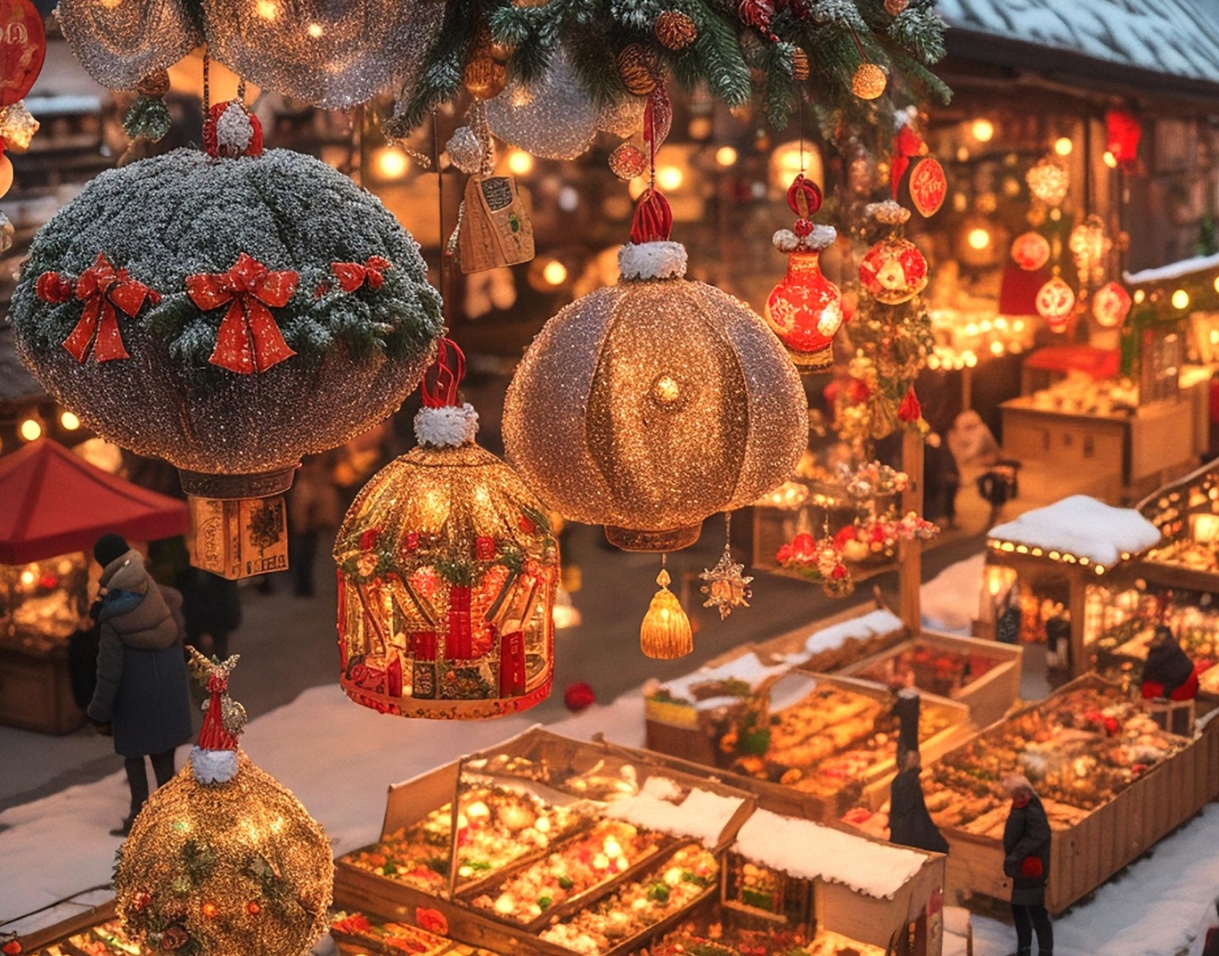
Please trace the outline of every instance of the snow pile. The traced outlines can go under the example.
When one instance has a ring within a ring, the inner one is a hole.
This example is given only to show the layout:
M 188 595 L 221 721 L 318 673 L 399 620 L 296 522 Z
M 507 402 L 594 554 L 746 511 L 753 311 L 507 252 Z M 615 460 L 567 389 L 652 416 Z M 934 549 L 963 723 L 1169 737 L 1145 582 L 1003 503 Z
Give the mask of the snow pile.
M 789 663 L 800 663 L 815 654 L 840 648 L 847 640 L 865 640 L 901 629 L 903 625 L 901 619 L 887 609 L 879 609 L 869 613 L 814 632 L 806 640 L 802 651 L 786 656 Z
M 921 588 L 921 615 L 924 628 L 969 637 L 972 632 L 972 622 L 977 610 L 983 582 L 985 555 L 979 554 L 950 566 Z
M 723 796 L 695 787 L 680 804 L 671 802 L 681 793 L 674 782 L 662 777 L 650 777 L 638 794 L 612 802 L 603 812 L 606 817 L 625 821 L 636 826 L 658 831 L 677 837 L 697 839 L 709 848 L 716 848 L 725 828 L 744 802 L 743 798 Z
M 754 863 L 780 870 L 798 878 L 844 884 L 857 892 L 879 899 L 891 899 L 927 862 L 928 856 L 912 850 L 875 842 L 818 824 L 780 815 L 759 808 L 747 820 L 738 833 L 733 850 Z
M 1119 562 L 1123 553 L 1137 553 L 1158 543 L 1161 535 L 1157 528 L 1136 510 L 1113 507 L 1088 496 L 1074 495 L 1049 506 L 1027 512 L 1011 522 L 997 526 L 988 534 L 991 539 L 1050 550 L 1063 551 L 1107 567 Z
M 665 691 L 675 700 L 690 701 L 698 710 L 712 710 L 717 707 L 740 702 L 738 697 L 717 697 L 696 700 L 695 689 L 703 685 L 730 680 L 745 683 L 754 691 L 766 681 L 787 671 L 790 665 L 786 662 L 771 666 L 765 665 L 754 652 L 749 652 L 719 665 L 705 667 L 685 676 L 661 685 L 659 689 Z
M 1127 272 L 1123 274 L 1124 281 L 1130 285 L 1167 281 L 1181 278 L 1201 272 L 1212 272 L 1219 267 L 1219 254 L 1207 256 L 1197 256 L 1156 268 L 1144 270 L 1134 273 Z

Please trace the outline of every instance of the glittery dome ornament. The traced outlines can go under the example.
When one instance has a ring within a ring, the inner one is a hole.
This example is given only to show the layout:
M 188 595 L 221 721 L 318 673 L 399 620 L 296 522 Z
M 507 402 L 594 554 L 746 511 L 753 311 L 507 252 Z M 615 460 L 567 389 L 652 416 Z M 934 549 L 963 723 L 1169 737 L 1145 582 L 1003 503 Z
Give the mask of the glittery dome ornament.
M 325 163 L 284 149 L 253 155 L 262 147 L 254 125 L 231 114 L 228 103 L 205 134 L 218 158 L 186 148 L 102 173 L 52 218 L 35 237 L 10 311 L 23 361 L 64 406 L 72 408 L 88 429 L 137 454 L 165 459 L 178 468 L 187 494 L 211 500 L 253 499 L 285 492 L 302 455 L 325 451 L 365 431 L 394 411 L 420 380 L 442 328 L 438 294 L 426 282 L 426 268 L 415 243 L 380 202 Z
M 185 0 L 59 0 L 54 13 L 74 53 L 89 74 L 101 85 L 111 89 L 133 90 L 143 78 L 173 65 L 203 42 L 203 35 Z
M 148 799 L 120 850 L 114 876 L 116 910 L 126 929 L 152 952 L 178 952 L 198 956 L 230 956 L 235 953 L 255 952 L 269 956 L 295 956 L 308 950 L 324 931 L 333 885 L 332 851 L 325 834 L 291 792 L 251 762 L 236 742 L 244 724 L 244 710 L 227 696 L 228 679 L 238 658 L 212 662 L 190 648 L 192 671 L 209 692 L 202 732 L 185 767 Z
M 662 195 L 651 189 L 641 197 L 629 243 L 619 252 L 620 282 L 580 298 L 549 321 L 528 350 L 507 392 L 503 427 L 507 455 L 541 499 L 569 519 L 604 526 L 610 542 L 626 550 L 664 552 L 694 544 L 706 516 L 746 505 L 790 477 L 807 442 L 807 402 L 796 370 L 763 320 L 740 301 L 709 285 L 685 278 L 686 250 L 668 239 L 673 217 Z
M 519 712 L 545 699 L 551 689 L 553 664 L 553 607 L 560 574 L 558 547 L 544 508 L 511 467 L 474 443 L 478 415 L 457 397 L 464 361 L 456 345 L 442 339 L 440 359 L 424 380 L 422 408 L 414 421 L 419 446 L 375 474 L 353 503 L 339 532 L 333 554 L 339 568 L 339 636 L 342 689 L 355 701 L 380 712 L 412 717 L 477 719 Z
M 927 261 L 913 242 L 899 235 L 895 231 L 868 249 L 859 266 L 859 276 L 862 286 L 879 302 L 889 305 L 898 304 L 910 300 L 924 289 L 928 281 Z M 876 221 L 897 229 L 909 219 L 909 211 L 892 202 L 878 204 L 874 214 Z
M 589 149 L 597 133 L 601 113 L 579 83 L 561 50 L 554 57 L 549 71 L 541 78 L 527 85 L 516 79 L 511 80 L 503 92 L 486 102 L 486 117 L 488 125 L 495 136 L 540 158 L 562 160 L 574 159 Z
M 425 54 L 440 35 L 445 5 L 428 0 L 274 0 L 202 0 L 203 21 L 210 54 L 240 76 L 261 88 L 323 108 L 346 108 L 363 102 L 388 89 L 412 88 Z
M 810 371 L 827 367 L 832 363 L 832 340 L 842 323 L 843 317 L 840 290 L 822 274 L 819 265 L 820 253 L 834 243 L 837 235 L 833 227 L 813 224 L 811 217 L 821 206 L 821 190 L 799 173 L 788 192 L 788 203 L 799 217 L 793 230 L 779 230 L 772 239 L 777 249 L 788 254 L 787 276 L 772 290 L 767 302 L 766 319 L 799 369 Z

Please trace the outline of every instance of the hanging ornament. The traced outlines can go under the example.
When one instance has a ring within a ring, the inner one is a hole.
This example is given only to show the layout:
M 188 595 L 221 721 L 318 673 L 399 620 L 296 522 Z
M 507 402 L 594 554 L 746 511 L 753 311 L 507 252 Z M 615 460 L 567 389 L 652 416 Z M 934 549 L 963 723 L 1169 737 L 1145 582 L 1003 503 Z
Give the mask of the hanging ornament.
M 1138 149 L 1143 131 L 1140 122 L 1129 110 L 1122 108 L 1109 108 L 1105 114 L 1106 137 L 1107 149 L 1119 166 L 1125 169 L 1129 169 L 1137 165 Z
M 507 85 L 507 70 L 505 65 L 498 62 L 489 55 L 481 55 L 476 51 L 475 55 L 467 62 L 462 75 L 462 83 L 476 100 L 489 100 L 501 94 Z
M 677 597 L 667 588 L 672 579 L 663 567 L 656 579 L 659 589 L 652 599 L 640 629 L 641 650 L 647 657 L 660 660 L 676 660 L 693 652 L 692 629 L 688 618 Z
M 928 273 L 926 260 L 915 244 L 895 232 L 870 247 L 860 263 L 859 279 L 866 291 L 881 304 L 892 305 L 908 301 L 921 292 L 928 282 Z M 909 211 L 891 202 L 878 204 L 874 214 L 878 222 L 897 228 L 909 219 Z
M 1101 282 L 1105 274 L 1105 265 L 1112 247 L 1112 242 L 1107 236 L 1103 219 L 1099 215 L 1091 214 L 1073 228 L 1068 239 L 1068 247 L 1077 270 L 1081 287 L 1085 287 Z
M 0 110 L 0 138 L 3 142 L 3 150 L 20 154 L 25 153 L 29 148 L 33 138 L 41 124 L 34 118 L 25 105 L 24 99 Z
M 515 79 L 498 95 L 486 103 L 487 123 L 495 136 L 540 158 L 570 160 L 587 151 L 596 136 L 599 112 L 569 66 L 561 49 L 553 58 L 550 70 L 541 78 L 527 85 Z
M 884 0 L 884 8 L 887 14 L 893 17 L 897 17 L 907 9 L 909 0 Z
M 535 254 L 533 228 L 526 204 L 511 176 L 474 176 L 467 181 L 459 230 L 459 263 L 464 275 L 518 264 L 532 260 Z
M 1092 305 L 1093 315 L 1100 326 L 1104 328 L 1116 328 L 1124 322 L 1132 306 L 1131 297 L 1122 284 L 1116 281 L 1110 281 L 1099 289 L 1093 297 Z
M 942 206 L 947 194 L 947 181 L 945 172 L 941 164 L 934 157 L 925 157 L 916 164 L 910 177 L 909 188 L 912 203 L 917 211 L 925 218 L 933 216 Z
M 851 86 L 854 95 L 865 100 L 873 100 L 879 98 L 885 91 L 887 84 L 887 77 L 885 71 L 878 65 L 865 61 L 858 65 L 852 77 Z
M 752 596 L 751 584 L 753 577 L 744 574 L 744 565 L 733 561 L 730 543 L 731 523 L 731 513 L 725 514 L 725 544 L 723 553 L 715 566 L 700 573 L 699 578 L 705 582 L 699 590 L 708 597 L 702 606 L 717 608 L 721 621 L 727 618 L 736 607 L 749 607 L 749 601 Z
M 652 189 L 640 197 L 630 242 L 619 254 L 621 282 L 578 299 L 549 321 L 534 341 L 517 370 L 506 397 L 503 430 L 508 456 L 541 499 L 569 519 L 606 526 L 607 539 L 625 550 L 672 551 L 695 543 L 704 517 L 751 503 L 791 475 L 807 442 L 807 403 L 796 370 L 762 319 L 737 300 L 711 286 L 685 278 L 686 250 L 669 239 L 673 215 L 662 195 Z
M 283 520 L 281 500 L 301 456 L 337 446 L 391 414 L 419 380 L 442 326 L 438 294 L 426 282 L 426 267 L 413 240 L 379 201 L 323 162 L 290 151 L 272 150 L 255 159 L 253 127 L 225 105 L 213 131 L 217 153 L 241 150 L 243 159 L 213 159 L 203 152 L 182 149 L 102 174 L 53 217 L 36 236 L 10 309 L 22 358 L 52 393 L 100 435 L 141 455 L 164 458 L 177 467 L 196 512 L 195 562 L 228 576 L 283 568 L 269 557 Z M 338 277 L 349 264 L 380 278 L 352 288 Z M 261 497 L 279 508 L 255 505 Z
M 1049 242 L 1041 233 L 1030 231 L 1019 235 L 1014 241 L 1011 248 L 1011 257 L 1021 270 L 1028 271 L 1037 271 L 1044 267 L 1049 260 L 1051 253 L 1051 248 Z
M 657 18 L 654 25 L 654 32 L 658 41 L 669 50 L 678 51 L 685 49 L 695 41 L 698 35 L 698 29 L 693 19 L 683 12 L 672 10 L 662 12 Z
M 622 48 L 618 53 L 616 62 L 619 76 L 628 92 L 638 96 L 648 96 L 658 85 L 661 69 L 659 58 L 653 50 L 640 44 L 632 43 Z
M 1032 195 L 1039 201 L 1050 207 L 1060 206 L 1065 199 L 1069 189 L 1070 179 L 1068 169 L 1046 156 L 1033 166 L 1026 175 L 1026 181 Z
M 785 347 L 797 367 L 805 372 L 829 367 L 833 361 L 832 339 L 842 324 L 843 316 L 840 290 L 822 274 L 819 265 L 820 254 L 835 242 L 837 234 L 833 227 L 813 224 L 810 217 L 821 207 L 821 192 L 815 185 L 799 173 L 788 192 L 789 207 L 799 216 L 792 231 L 781 230 L 772 238 L 776 249 L 789 255 L 786 277 L 772 290 L 767 302 L 766 320 Z
M 0 254 L 7 253 L 13 246 L 15 238 L 15 228 L 12 222 L 6 214 L 0 211 Z
M 483 167 L 486 151 L 485 146 L 470 126 L 464 126 L 457 129 L 447 143 L 446 148 L 450 161 L 458 170 L 469 175 L 477 174 Z
M 465 362 L 458 347 L 443 339 L 439 360 L 424 380 L 423 407 L 414 419 L 418 446 L 377 473 L 363 489 L 347 513 L 334 547 L 340 585 L 338 625 L 343 689 L 353 700 L 379 711 L 409 717 L 482 718 L 522 711 L 546 698 L 552 683 L 554 599 L 560 574 L 558 547 L 545 511 L 512 468 L 474 443 L 478 414 L 457 397 Z
M 1055 275 L 1044 284 L 1038 292 L 1035 301 L 1035 306 L 1039 315 L 1047 320 L 1048 325 L 1053 332 L 1060 333 L 1064 331 L 1075 306 L 1075 294 L 1069 285 L 1060 277 Z
M 348 0 L 342 3 L 319 0 L 202 0 L 203 23 L 210 54 L 231 70 L 259 88 L 323 108 L 346 108 L 365 102 L 388 88 L 412 89 L 428 51 L 440 35 L 445 6 L 428 0 Z
M 598 130 L 626 138 L 634 136 L 641 131 L 644 113 L 649 98 L 627 94 L 606 102 L 601 108 L 597 123 Z
M 624 182 L 643 175 L 647 170 L 648 160 L 642 149 L 631 143 L 627 142 L 619 145 L 611 154 L 608 161 L 609 167 L 616 177 Z
M 811 71 L 811 66 L 809 57 L 807 52 L 800 47 L 793 47 L 792 58 L 792 78 L 797 82 L 803 82 L 809 79 Z
M 914 157 L 918 156 L 926 147 L 921 137 L 915 132 L 909 115 L 904 111 L 897 111 L 895 118 L 897 129 L 891 148 L 890 175 L 891 199 L 896 202 L 898 198 L 900 183 Z
M 124 131 L 132 142 L 142 139 L 157 143 L 167 135 L 172 125 L 172 120 L 163 98 L 170 90 L 170 79 L 167 71 L 159 70 L 141 79 L 136 87 L 139 97 L 129 109 L 123 120 Z
M 123 0 L 119 2 L 99 2 L 95 0 L 59 0 L 54 13 L 74 53 L 89 74 L 100 84 L 110 89 L 134 90 L 141 80 L 173 65 L 203 42 L 203 36 L 186 0 Z
M 0 37 L 0 107 L 10 107 L 24 99 L 33 86 L 44 64 L 47 47 L 46 35 L 41 14 L 30 0 L 0 0 L 0 24 L 3 28 Z
M 228 681 L 238 657 L 211 662 L 190 647 L 191 669 L 210 695 L 200 736 L 184 768 L 149 798 L 120 849 L 114 875 L 115 908 L 126 929 L 151 952 L 215 956 L 252 952 L 273 956 L 294 956 L 307 951 L 325 930 L 333 883 L 332 850 L 325 834 L 292 793 L 250 761 L 237 742 L 245 722 L 245 710 L 227 695 Z

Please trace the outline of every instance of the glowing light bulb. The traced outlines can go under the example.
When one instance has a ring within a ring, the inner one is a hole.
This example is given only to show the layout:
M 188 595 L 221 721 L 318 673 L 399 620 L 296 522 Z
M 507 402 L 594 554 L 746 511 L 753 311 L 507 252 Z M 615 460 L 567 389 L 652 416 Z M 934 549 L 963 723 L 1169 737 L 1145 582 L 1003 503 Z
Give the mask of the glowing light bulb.
M 672 166 L 662 166 L 657 171 L 656 177 L 657 183 L 663 190 L 676 190 L 682 185 L 684 178 L 682 171 L 678 167 Z
M 34 441 L 41 437 L 43 430 L 41 424 L 35 419 L 32 418 L 23 420 L 19 428 L 19 432 L 22 439 L 28 442 Z
M 27 569 L 21 573 L 20 578 L 22 584 L 28 587 L 33 585 L 36 579 L 36 576 L 33 570 Z
M 567 268 L 559 260 L 552 260 L 544 266 L 542 274 L 544 281 L 550 285 L 555 286 L 561 285 L 566 279 L 568 274 Z
M 1118 164 L 1118 161 L 1115 155 L 1110 151 L 1106 150 L 1102 157 L 1105 164 L 1108 168 L 1116 168 Z
M 392 147 L 384 147 L 377 152 L 375 161 L 378 174 L 382 179 L 396 179 L 404 175 L 407 170 L 409 162 L 406 156 L 402 151 Z
M 311 22 L 307 28 L 307 35 L 314 39 L 320 39 L 324 34 L 324 29 L 321 23 L 315 22 Z
M 993 138 L 995 131 L 994 123 L 987 119 L 977 119 L 972 124 L 971 131 L 973 138 L 979 142 L 988 142 Z
M 968 235 L 967 240 L 970 247 L 976 250 L 984 250 L 990 245 L 991 239 L 991 234 L 986 228 L 978 227 L 971 230 Z
M 1183 289 L 1179 289 L 1173 292 L 1171 299 L 1171 303 L 1175 309 L 1185 310 L 1190 304 L 1190 298 L 1187 292 Z
M 1064 157 L 1070 155 L 1073 150 L 1073 143 L 1070 138 L 1065 136 L 1057 139 L 1054 144 L 1054 152 L 1059 156 Z
M 1145 301 L 1146 294 L 1143 289 L 1137 289 L 1133 295 L 1133 300 L 1136 304 L 1140 304 Z
M 60 422 L 63 428 L 68 431 L 75 431 L 80 427 L 81 423 L 77 415 L 70 411 L 62 411 L 60 418 Z
M 722 146 L 716 151 L 715 158 L 718 165 L 725 167 L 729 167 L 735 164 L 738 158 L 738 152 L 733 146 Z
M 515 149 L 509 152 L 507 159 L 507 164 L 510 171 L 515 175 L 527 175 L 533 168 L 534 162 L 532 156 L 523 150 Z
M 272 21 L 276 19 L 279 13 L 278 3 L 274 0 L 257 0 L 255 7 L 255 11 L 258 16 L 265 20 Z
M 1000 341 L 996 340 L 991 342 L 990 349 L 991 353 L 996 356 L 1002 355 L 1005 349 L 1003 343 Z

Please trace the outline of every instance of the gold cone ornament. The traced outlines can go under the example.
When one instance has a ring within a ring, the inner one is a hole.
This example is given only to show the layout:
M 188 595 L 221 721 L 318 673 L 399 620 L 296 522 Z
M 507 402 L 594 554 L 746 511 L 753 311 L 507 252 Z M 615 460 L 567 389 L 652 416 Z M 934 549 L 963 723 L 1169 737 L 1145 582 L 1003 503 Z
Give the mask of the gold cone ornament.
M 663 566 L 655 581 L 661 587 L 652 599 L 640 628 L 640 642 L 643 653 L 653 659 L 670 660 L 682 657 L 693 651 L 692 629 L 689 620 L 678 599 L 668 588 L 672 580 Z

